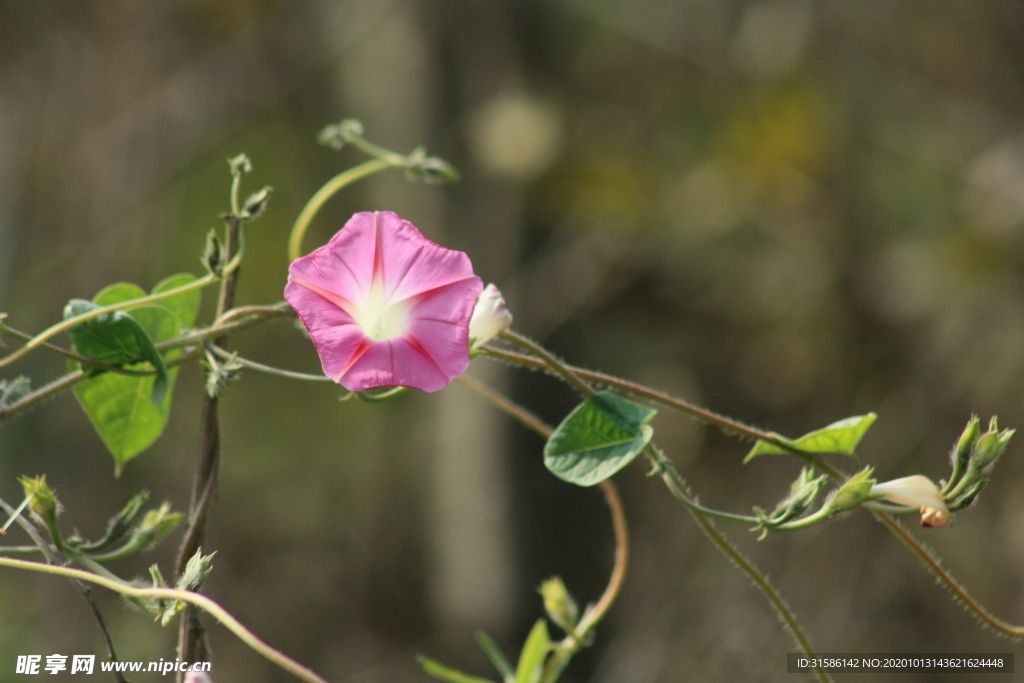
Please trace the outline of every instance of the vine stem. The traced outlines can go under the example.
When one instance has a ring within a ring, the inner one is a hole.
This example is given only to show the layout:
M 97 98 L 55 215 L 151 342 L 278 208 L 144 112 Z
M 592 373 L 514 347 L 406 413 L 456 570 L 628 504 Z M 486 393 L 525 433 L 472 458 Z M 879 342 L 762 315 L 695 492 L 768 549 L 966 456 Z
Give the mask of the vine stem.
M 288 243 L 288 255 L 289 261 L 293 261 L 302 255 L 302 241 L 312 220 L 322 207 L 332 196 L 345 187 L 361 179 L 397 165 L 388 160 L 377 158 L 364 162 L 337 175 L 320 188 L 309 200 L 297 218 L 290 235 Z
M 660 404 L 691 416 L 705 423 L 717 427 L 727 433 L 755 441 L 760 440 L 780 447 L 814 465 L 839 481 L 844 481 L 846 477 L 840 472 L 814 454 L 796 450 L 773 433 L 746 424 L 676 397 L 618 377 L 568 364 L 562 364 L 564 369 L 584 380 L 614 388 L 624 393 Z M 514 352 L 485 345 L 480 352 L 496 360 L 523 367 L 546 371 L 550 374 L 564 377 L 564 373 L 554 370 L 543 358 Z
M 588 632 L 604 618 L 619 595 L 625 579 L 629 561 L 629 541 L 628 526 L 623 505 L 617 490 L 612 481 L 607 479 L 599 484 L 612 516 L 616 547 L 613 569 L 608 583 L 601 597 L 584 615 L 573 634 L 568 635 L 556 649 L 556 653 L 549 661 L 541 678 L 542 683 L 555 680 L 552 676 L 562 671 L 568 660 L 580 647 Z M 532 413 L 499 392 L 467 375 L 463 375 L 456 380 L 545 439 L 549 438 L 553 432 L 552 428 Z
M 797 644 L 807 656 L 814 659 L 814 651 L 794 614 L 768 579 L 714 525 L 707 515 L 688 506 L 688 511 L 711 542 L 747 575 L 768 599 L 786 625 Z M 501 334 L 502 338 L 517 344 L 545 362 L 550 370 L 559 375 L 586 397 L 595 396 L 595 390 L 570 368 L 537 343 L 509 330 Z M 662 464 L 655 460 L 655 465 L 660 468 L 671 492 L 679 499 L 672 478 Z M 822 668 L 817 667 L 814 672 L 821 683 L 828 683 L 832 680 Z M 692 494 L 684 488 L 678 492 L 692 499 Z M 650 450 L 657 452 L 652 443 Z
M 139 588 L 86 571 L 72 568 L 4 557 L 0 557 L 0 565 L 20 569 L 62 576 L 99 585 L 126 596 L 143 599 L 148 598 L 186 602 L 205 611 L 215 618 L 244 643 L 271 662 L 300 679 L 309 683 L 329 683 L 324 678 L 275 649 L 260 639 L 215 601 L 201 594 L 189 591 L 167 588 Z
M 1013 637 L 1024 637 L 1024 626 L 1017 626 L 1002 620 L 991 613 L 972 596 L 967 591 L 951 574 L 942 567 L 937 557 L 919 541 L 902 525 L 888 514 L 880 511 L 873 511 L 875 518 L 880 522 L 917 556 L 925 566 L 944 586 L 948 591 L 983 623 L 1000 632 Z

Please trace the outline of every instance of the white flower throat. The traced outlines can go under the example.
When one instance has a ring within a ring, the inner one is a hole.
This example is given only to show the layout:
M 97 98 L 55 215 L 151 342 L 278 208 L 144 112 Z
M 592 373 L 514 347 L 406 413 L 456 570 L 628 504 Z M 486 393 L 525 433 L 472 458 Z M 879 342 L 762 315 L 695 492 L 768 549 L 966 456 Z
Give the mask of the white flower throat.
M 375 277 L 363 302 L 351 314 L 366 336 L 377 341 L 383 341 L 402 336 L 407 333 L 408 314 L 413 305 L 409 299 L 395 300 L 386 293 L 381 277 Z

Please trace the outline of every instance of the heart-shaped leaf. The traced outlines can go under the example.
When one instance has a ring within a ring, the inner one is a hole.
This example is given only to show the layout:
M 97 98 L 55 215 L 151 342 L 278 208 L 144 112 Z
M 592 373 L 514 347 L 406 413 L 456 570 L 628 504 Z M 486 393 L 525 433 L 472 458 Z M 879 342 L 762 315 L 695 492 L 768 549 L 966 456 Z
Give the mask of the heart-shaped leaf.
M 160 436 L 167 423 L 178 368 L 170 368 L 166 374 L 166 390 L 159 404 L 152 401 L 156 376 L 133 376 L 104 372 L 77 384 L 73 392 L 115 460 L 115 475 L 119 475 L 126 463 L 148 447 Z M 200 305 L 200 291 L 193 290 L 156 302 L 126 309 L 156 344 L 174 338 L 193 325 Z M 142 298 L 147 294 L 134 284 L 120 283 L 105 288 L 92 300 L 95 305 L 104 306 Z M 165 292 L 191 283 L 196 278 L 188 273 L 168 277 L 154 288 L 153 293 Z M 163 356 L 169 361 L 181 354 L 180 350 L 174 348 Z
M 580 486 L 593 486 L 610 477 L 630 463 L 650 441 L 654 430 L 649 424 L 658 411 L 622 398 L 610 392 L 603 392 L 586 400 L 571 412 L 550 437 L 544 449 L 544 465 L 557 477 Z
M 845 418 L 796 439 L 791 439 L 772 433 L 781 443 L 785 443 L 793 449 L 810 453 L 836 453 L 852 456 L 858 444 L 877 417 L 875 413 L 869 413 L 864 415 Z M 759 440 L 744 459 L 745 463 L 760 455 L 788 453 L 787 449 L 777 444 Z

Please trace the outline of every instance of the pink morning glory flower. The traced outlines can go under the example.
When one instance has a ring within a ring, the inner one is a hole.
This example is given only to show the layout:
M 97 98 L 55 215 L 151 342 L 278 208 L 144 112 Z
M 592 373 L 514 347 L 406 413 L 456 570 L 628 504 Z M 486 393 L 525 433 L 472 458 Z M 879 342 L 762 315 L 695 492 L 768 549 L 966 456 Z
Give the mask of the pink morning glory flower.
M 391 212 L 356 213 L 328 244 L 291 263 L 285 296 L 309 331 L 321 359 L 324 373 L 350 390 L 359 391 L 376 387 L 405 386 L 432 392 L 442 389 L 469 367 L 469 322 L 483 285 L 466 254 L 442 247 L 427 239 L 416 227 Z

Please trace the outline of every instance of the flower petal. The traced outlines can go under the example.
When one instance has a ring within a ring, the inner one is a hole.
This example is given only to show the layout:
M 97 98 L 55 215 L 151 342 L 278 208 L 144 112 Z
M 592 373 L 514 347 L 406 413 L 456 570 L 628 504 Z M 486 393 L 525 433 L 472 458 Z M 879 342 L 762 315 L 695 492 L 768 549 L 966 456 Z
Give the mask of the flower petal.
M 466 254 L 443 247 L 425 238 L 418 229 L 392 212 L 377 212 L 377 247 L 382 269 L 385 291 L 393 300 L 403 300 L 461 280 L 475 277 L 470 260 Z
M 349 314 L 320 295 L 301 285 L 291 282 L 285 288 L 285 298 L 298 313 L 301 320 L 309 332 L 319 355 L 325 375 L 337 381 L 345 370 L 351 366 L 353 357 L 358 351 L 364 335 L 354 320 Z
M 445 388 L 453 379 L 412 339 L 392 339 L 371 344 L 366 351 L 341 378 L 341 383 L 350 390 L 359 391 L 380 387 L 387 387 L 400 385 L 417 388 L 427 392 L 433 392 Z
M 945 504 L 942 498 L 938 487 L 928 478 L 922 475 L 914 475 L 874 485 L 871 490 L 871 494 L 881 494 L 883 499 L 895 503 L 912 507 L 927 507 L 935 509 L 945 509 Z
M 363 301 L 369 291 L 373 280 L 376 249 L 376 224 L 375 213 L 356 213 L 329 242 L 306 256 L 293 261 L 289 269 L 289 281 L 311 284 L 349 302 Z

